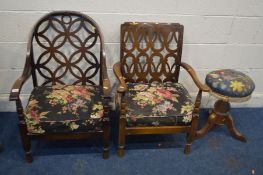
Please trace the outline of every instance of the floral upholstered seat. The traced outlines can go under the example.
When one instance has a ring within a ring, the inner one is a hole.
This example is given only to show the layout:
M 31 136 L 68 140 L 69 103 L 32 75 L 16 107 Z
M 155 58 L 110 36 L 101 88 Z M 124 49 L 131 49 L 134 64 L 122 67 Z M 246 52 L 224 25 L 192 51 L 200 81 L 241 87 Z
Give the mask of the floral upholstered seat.
M 25 113 L 28 132 L 36 134 L 45 133 L 65 133 L 71 131 L 80 131 L 97 130 L 101 129 L 103 113 L 102 96 L 102 89 L 97 86 L 88 86 L 66 85 L 56 85 L 54 86 L 42 86 L 34 88 L 29 100 Z
M 221 95 L 229 97 L 240 98 L 250 96 L 254 89 L 255 89 L 255 85 L 251 78 L 244 74 L 244 73 L 230 69 L 221 69 L 223 70 L 218 70 L 210 72 L 206 77 L 206 84 L 210 87 L 212 91 Z
M 128 126 L 163 126 L 186 125 L 190 125 L 192 118 L 193 104 L 190 96 L 185 88 L 181 84 L 177 83 L 153 84 L 148 84 L 128 83 L 127 105 L 126 124 Z

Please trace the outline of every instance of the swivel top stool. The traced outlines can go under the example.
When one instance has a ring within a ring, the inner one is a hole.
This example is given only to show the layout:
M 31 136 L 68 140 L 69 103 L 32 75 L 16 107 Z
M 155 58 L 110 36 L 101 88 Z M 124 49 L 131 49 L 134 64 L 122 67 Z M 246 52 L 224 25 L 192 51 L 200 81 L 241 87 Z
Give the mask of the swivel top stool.
M 235 139 L 237 139 L 241 141 L 246 142 L 246 138 L 242 134 L 238 132 L 234 126 L 233 119 L 230 112 L 230 102 L 243 102 L 249 100 L 254 89 L 255 89 L 255 85 L 251 78 L 241 72 L 230 69 L 223 69 L 219 70 L 213 71 L 207 74 L 206 79 L 206 83 L 210 88 L 210 94 L 218 98 L 214 105 L 214 109 L 210 113 L 207 121 L 203 128 L 202 128 L 197 132 L 196 137 L 197 138 L 203 137 L 215 124 L 220 125 L 226 125 L 229 131 Z

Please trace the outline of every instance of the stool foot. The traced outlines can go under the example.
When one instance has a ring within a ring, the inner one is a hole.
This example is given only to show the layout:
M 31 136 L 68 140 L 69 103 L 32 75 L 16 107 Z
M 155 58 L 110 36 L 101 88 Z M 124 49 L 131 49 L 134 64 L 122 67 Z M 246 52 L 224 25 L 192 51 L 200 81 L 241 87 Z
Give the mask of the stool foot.
M 235 139 L 239 140 L 243 142 L 247 142 L 246 138 L 242 134 L 238 132 L 234 126 L 233 119 L 231 115 L 227 116 L 226 115 L 225 122 L 225 123 L 229 131 Z

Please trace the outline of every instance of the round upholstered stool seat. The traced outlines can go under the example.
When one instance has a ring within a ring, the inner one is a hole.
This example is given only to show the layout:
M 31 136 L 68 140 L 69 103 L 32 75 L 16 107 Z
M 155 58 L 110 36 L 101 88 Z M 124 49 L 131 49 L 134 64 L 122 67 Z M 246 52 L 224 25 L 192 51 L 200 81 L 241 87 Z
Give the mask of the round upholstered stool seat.
M 212 95 L 213 93 L 219 97 L 219 98 L 225 96 L 225 97 L 229 97 L 229 99 L 239 99 L 237 98 L 245 99 L 249 97 L 252 93 L 255 88 L 255 85 L 251 78 L 246 75 L 243 73 L 235 70 L 229 69 L 223 69 L 219 70 L 213 71 L 207 74 L 206 79 L 206 84 L 210 87 Z
M 206 79 L 206 83 L 211 89 L 210 93 L 219 99 L 215 102 L 214 109 L 210 112 L 207 123 L 204 126 L 204 127 L 197 132 L 197 138 L 204 136 L 214 125 L 226 125 L 233 137 L 241 141 L 246 142 L 246 138 L 236 130 L 234 126 L 233 119 L 230 112 L 231 107 L 229 102 L 241 102 L 245 101 L 249 99 L 252 93 L 255 88 L 255 85 L 251 78 L 241 72 L 230 69 L 223 69 L 219 70 L 213 71 L 207 74 Z

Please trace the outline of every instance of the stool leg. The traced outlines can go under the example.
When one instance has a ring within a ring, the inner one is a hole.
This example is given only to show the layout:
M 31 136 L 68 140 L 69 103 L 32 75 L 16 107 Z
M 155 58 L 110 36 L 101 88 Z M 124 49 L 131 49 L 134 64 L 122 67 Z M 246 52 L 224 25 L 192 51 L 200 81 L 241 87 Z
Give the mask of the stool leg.
M 215 103 L 213 111 L 210 114 L 208 118 L 208 120 L 204 127 L 200 129 L 200 130 L 196 132 L 196 139 L 203 137 L 215 124 L 218 125 L 226 125 L 229 131 L 235 139 L 239 140 L 243 142 L 246 142 L 246 138 L 240 133 L 235 129 L 232 116 L 230 114 L 230 103 L 225 101 L 219 100 Z
M 214 124 L 215 124 L 214 121 L 215 115 L 212 111 L 209 115 L 209 116 L 205 125 L 200 130 L 196 132 L 196 136 L 195 139 L 198 139 L 202 137 L 207 134 L 208 131 L 213 128 Z
M 233 119 L 230 113 L 230 109 L 231 109 L 230 103 L 225 101 L 219 100 L 215 103 L 215 112 L 217 116 L 217 119 L 216 124 L 222 124 L 226 125 L 229 131 L 235 139 L 245 142 L 246 142 L 246 138 L 235 129 Z
M 238 132 L 234 126 L 233 121 L 233 119 L 231 115 L 229 115 L 225 117 L 225 123 L 229 131 L 235 139 L 239 140 L 243 142 L 247 142 L 246 138 L 240 133 Z

